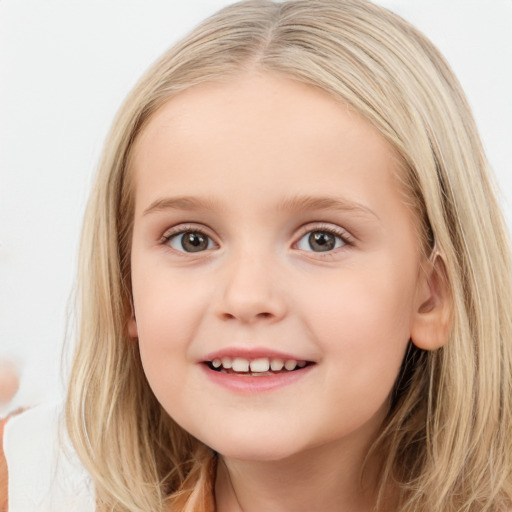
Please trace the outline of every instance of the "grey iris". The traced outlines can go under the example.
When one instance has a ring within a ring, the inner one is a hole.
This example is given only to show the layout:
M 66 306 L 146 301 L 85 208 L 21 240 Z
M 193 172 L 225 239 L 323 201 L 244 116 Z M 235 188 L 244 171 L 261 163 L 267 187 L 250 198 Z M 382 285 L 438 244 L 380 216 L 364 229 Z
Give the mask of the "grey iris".
M 309 235 L 308 239 L 310 247 L 315 251 L 319 252 L 323 252 L 331 250 L 335 247 L 336 239 L 335 241 L 335 236 L 327 232 L 321 231 L 314 231 Z

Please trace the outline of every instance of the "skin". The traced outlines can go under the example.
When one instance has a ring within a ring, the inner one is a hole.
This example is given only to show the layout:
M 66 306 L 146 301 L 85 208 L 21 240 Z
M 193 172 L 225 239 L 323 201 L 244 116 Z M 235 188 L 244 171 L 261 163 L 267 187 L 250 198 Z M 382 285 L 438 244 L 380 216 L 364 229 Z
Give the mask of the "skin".
M 19 373 L 15 365 L 8 361 L 0 361 L 0 406 L 8 404 L 14 397 L 19 387 Z
M 322 91 L 280 76 L 254 72 L 227 83 L 208 83 L 188 89 L 166 103 L 152 118 L 135 144 L 132 163 L 135 192 L 135 210 L 131 261 L 134 308 L 128 331 L 138 341 L 144 369 L 153 391 L 167 412 L 184 428 L 221 455 L 216 484 L 216 503 L 220 512 L 371 510 L 378 459 L 368 461 L 362 487 L 359 478 L 363 458 L 379 430 L 388 407 L 388 400 L 409 340 L 436 343 L 437 288 L 429 279 L 415 233 L 415 217 L 405 203 L 396 176 L 400 166 L 394 150 L 366 120 Z M 263 392 L 239 392 L 219 386 L 209 378 L 201 362 L 210 352 L 235 347 L 279 350 L 315 363 L 309 371 L 290 385 Z M 336 232 L 337 248 L 320 253 L 308 243 L 308 233 L 328 230 Z M 191 253 L 183 249 L 179 232 L 201 230 L 209 237 L 205 250 Z M 294 200 L 307 197 L 341 200 L 343 207 Z M 185 196 L 206 202 L 201 207 L 185 201 L 167 201 Z

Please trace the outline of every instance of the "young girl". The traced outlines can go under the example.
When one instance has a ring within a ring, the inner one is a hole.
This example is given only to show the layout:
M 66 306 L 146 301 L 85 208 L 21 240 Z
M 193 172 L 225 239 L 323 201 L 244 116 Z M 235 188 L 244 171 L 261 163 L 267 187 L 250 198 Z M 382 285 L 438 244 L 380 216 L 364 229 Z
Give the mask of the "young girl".
M 512 507 L 512 324 L 512 280 L 507 231 L 497 204 L 485 156 L 462 90 L 443 58 L 425 37 L 399 17 L 364 0 L 300 0 L 279 3 L 251 0 L 229 6 L 203 23 L 157 62 L 128 98 L 111 130 L 88 208 L 81 247 L 79 340 L 67 402 L 67 425 L 74 447 L 93 479 L 98 511 L 302 511 L 498 512 Z

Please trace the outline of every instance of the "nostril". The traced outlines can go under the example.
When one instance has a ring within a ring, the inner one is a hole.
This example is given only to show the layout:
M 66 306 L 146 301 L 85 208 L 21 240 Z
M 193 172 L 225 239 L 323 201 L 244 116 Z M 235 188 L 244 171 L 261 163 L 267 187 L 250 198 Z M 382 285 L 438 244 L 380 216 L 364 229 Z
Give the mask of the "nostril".
M 264 319 L 271 318 L 274 316 L 272 313 L 266 312 L 260 312 L 262 313 L 257 313 L 254 318 Z M 230 313 L 227 312 L 222 314 L 222 318 L 226 320 L 232 320 L 237 318 L 237 315 Z

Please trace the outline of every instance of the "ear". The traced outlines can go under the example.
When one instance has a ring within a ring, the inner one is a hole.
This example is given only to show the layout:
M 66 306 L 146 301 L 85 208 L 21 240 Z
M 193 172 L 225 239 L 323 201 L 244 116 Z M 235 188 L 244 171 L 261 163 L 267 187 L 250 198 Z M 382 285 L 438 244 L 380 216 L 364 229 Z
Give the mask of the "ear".
M 419 348 L 425 350 L 434 350 L 441 347 L 447 343 L 450 334 L 452 314 L 452 297 L 445 266 L 441 256 L 435 251 L 422 270 L 418 285 L 415 304 L 414 318 L 411 328 L 411 341 Z
M 131 298 L 130 303 L 131 309 L 127 324 L 128 335 L 134 340 L 138 339 L 138 330 L 137 325 L 134 308 L 133 301 Z

